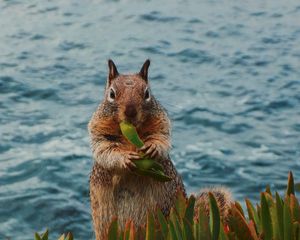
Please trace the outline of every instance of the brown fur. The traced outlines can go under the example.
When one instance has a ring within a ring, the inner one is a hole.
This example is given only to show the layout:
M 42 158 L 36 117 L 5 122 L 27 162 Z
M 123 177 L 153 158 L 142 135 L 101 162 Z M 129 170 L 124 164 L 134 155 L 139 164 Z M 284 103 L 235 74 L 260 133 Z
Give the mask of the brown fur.
M 95 163 L 92 170 L 90 178 L 90 194 L 93 222 L 96 236 L 96 240 L 106 239 L 108 227 L 113 217 L 117 216 L 120 226 L 123 227 L 128 219 L 131 219 L 137 228 L 146 223 L 146 215 L 148 211 L 152 211 L 159 207 L 166 216 L 169 214 L 170 209 L 174 204 L 178 190 L 182 191 L 185 196 L 185 189 L 181 178 L 173 165 L 168 153 L 170 148 L 170 121 L 165 111 L 152 95 L 149 101 L 146 101 L 145 92 L 146 88 L 149 88 L 147 72 L 150 62 L 146 61 L 139 74 L 125 75 L 120 76 L 113 62 L 109 60 L 109 73 L 105 93 L 105 98 L 91 118 L 88 126 L 91 139 L 91 144 Z M 119 123 L 124 120 L 130 121 L 136 126 L 138 133 L 144 142 L 146 146 L 154 146 L 156 160 L 160 162 L 163 166 L 165 174 L 171 176 L 173 180 L 164 183 L 153 180 L 152 178 L 135 175 L 127 166 L 131 154 L 139 151 L 122 136 L 119 126 Z M 126 115 L 126 111 L 132 113 L 136 111 L 133 117 Z M 198 198 L 199 201 L 207 197 L 201 194 Z M 110 95 L 113 88 L 113 100 Z
M 184 187 L 181 178 L 176 171 L 169 157 L 168 153 L 170 146 L 170 123 L 166 113 L 152 95 L 151 100 L 147 102 L 144 99 L 144 91 L 149 86 L 146 80 L 140 74 L 124 75 L 116 74 L 117 70 L 110 66 L 110 72 L 104 100 L 100 105 L 90 121 L 89 128 L 93 153 L 95 161 L 90 179 L 90 192 L 92 213 L 96 238 L 97 240 L 106 238 L 108 226 L 114 216 L 118 216 L 118 220 L 121 227 L 124 227 L 126 220 L 131 219 L 137 227 L 144 224 L 146 220 L 146 215 L 148 211 L 152 211 L 158 207 L 167 215 L 175 200 L 177 191 L 179 189 L 184 192 Z M 157 159 L 163 166 L 165 173 L 173 178 L 172 181 L 164 183 L 156 181 L 148 177 L 137 176 L 122 164 L 133 150 L 135 152 L 138 150 L 122 136 L 119 125 L 122 120 L 128 120 L 125 113 L 128 105 L 133 105 L 137 112 L 136 116 L 130 120 L 137 128 L 139 135 L 146 144 L 154 144 L 158 154 Z M 108 99 L 112 87 L 116 95 L 114 101 L 109 102 Z

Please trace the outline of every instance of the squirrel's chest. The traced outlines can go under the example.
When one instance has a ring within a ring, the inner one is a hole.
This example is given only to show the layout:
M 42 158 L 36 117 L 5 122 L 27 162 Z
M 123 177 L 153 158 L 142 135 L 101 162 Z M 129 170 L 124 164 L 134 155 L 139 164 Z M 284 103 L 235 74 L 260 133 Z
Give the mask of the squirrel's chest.
M 127 203 L 129 202 L 133 202 L 137 201 L 146 200 L 151 202 L 151 199 L 155 200 L 160 194 L 161 190 L 160 183 L 155 182 L 151 179 L 143 177 L 139 177 L 135 175 L 130 175 L 132 176 L 126 175 L 128 176 L 118 179 L 118 181 L 113 182 L 113 192 L 114 200 L 120 203 L 121 202 L 123 201 Z

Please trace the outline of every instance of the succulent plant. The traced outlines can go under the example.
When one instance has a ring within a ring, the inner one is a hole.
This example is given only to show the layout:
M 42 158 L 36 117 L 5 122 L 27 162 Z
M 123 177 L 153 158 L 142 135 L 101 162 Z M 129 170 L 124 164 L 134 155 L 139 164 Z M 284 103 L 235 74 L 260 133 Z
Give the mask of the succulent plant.
M 260 202 L 255 208 L 248 198 L 246 199 L 247 215 L 244 212 L 239 202 L 234 202 L 229 210 L 229 218 L 225 221 L 221 219 L 219 210 L 216 199 L 212 193 L 209 193 L 209 204 L 210 210 L 207 216 L 204 206 L 200 206 L 197 220 L 194 216 L 195 197 L 192 194 L 187 201 L 179 192 L 176 203 L 170 214 L 166 219 L 159 209 L 154 213 L 148 213 L 146 228 L 139 229 L 139 234 L 142 238 L 138 237 L 133 223 L 129 220 L 124 230 L 119 229 L 117 218 L 113 221 L 109 230 L 109 239 L 143 239 L 150 240 L 154 239 L 181 240 L 219 240 L 236 240 L 258 240 L 262 239 L 269 240 L 300 240 L 300 213 L 299 202 L 295 196 L 293 174 L 289 172 L 287 188 L 284 198 L 281 198 L 277 192 L 273 195 L 269 187 L 265 191 L 261 193 Z
M 35 233 L 35 240 L 48 240 L 48 228 L 45 232 L 40 235 L 41 234 Z M 63 234 L 57 239 L 59 240 L 73 240 L 73 236 L 72 233 L 68 232 L 70 233 L 67 233 L 67 235 Z
M 120 229 L 118 225 L 118 219 L 114 218 L 108 230 L 108 239 L 113 240 L 117 239 L 122 240 L 134 240 L 138 239 L 153 240 L 159 239 L 176 240 L 263 240 L 300 240 L 300 210 L 299 203 L 295 195 L 295 187 L 292 173 L 290 172 L 288 178 L 287 189 L 284 198 L 280 197 L 278 193 L 272 194 L 269 186 L 260 196 L 260 203 L 254 206 L 248 198 L 246 201 L 247 215 L 243 210 L 240 203 L 236 202 L 232 204 L 229 210 L 229 215 L 226 221 L 221 219 L 219 210 L 216 199 L 212 193 L 208 194 L 209 202 L 209 216 L 202 205 L 197 209 L 198 213 L 195 215 L 195 197 L 192 195 L 187 199 L 179 192 L 174 208 L 172 208 L 169 216 L 166 218 L 158 208 L 155 212 L 148 213 L 146 226 L 141 228 L 136 228 L 131 220 L 128 220 L 124 229 Z M 48 240 L 48 230 L 41 235 L 35 233 L 35 240 Z M 73 240 L 72 234 L 68 232 L 67 236 L 63 235 L 58 240 Z

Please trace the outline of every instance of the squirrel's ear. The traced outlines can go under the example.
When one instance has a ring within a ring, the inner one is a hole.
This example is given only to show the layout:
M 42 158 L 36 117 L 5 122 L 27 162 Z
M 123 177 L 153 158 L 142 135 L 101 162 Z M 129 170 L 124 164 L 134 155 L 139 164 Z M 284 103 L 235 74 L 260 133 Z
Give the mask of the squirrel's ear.
M 110 58 L 108 61 L 109 72 L 108 76 L 109 84 L 110 84 L 112 79 L 116 78 L 119 74 L 117 69 L 114 63 Z
M 150 65 L 150 61 L 148 58 L 143 65 L 139 73 L 139 74 L 147 83 L 148 79 L 148 69 Z

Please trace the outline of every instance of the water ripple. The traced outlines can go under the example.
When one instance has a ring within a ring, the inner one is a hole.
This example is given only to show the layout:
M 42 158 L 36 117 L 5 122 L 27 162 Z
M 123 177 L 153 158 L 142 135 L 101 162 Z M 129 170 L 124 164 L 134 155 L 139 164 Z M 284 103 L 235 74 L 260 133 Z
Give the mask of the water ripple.
M 112 58 L 118 64 L 120 72 L 135 72 L 146 58 L 152 59 L 149 76 L 153 93 L 169 111 L 173 126 L 171 158 L 182 176 L 188 192 L 197 192 L 201 187 L 224 185 L 231 188 L 235 198 L 240 201 L 247 197 L 255 201 L 259 200 L 259 193 L 268 184 L 280 193 L 284 193 L 287 171 L 294 170 L 294 176 L 300 175 L 300 142 L 299 138 L 300 128 L 300 74 L 299 70 L 300 50 L 299 41 L 300 29 L 295 20 L 299 18 L 300 7 L 298 2 L 272 1 L 271 5 L 261 4 L 258 0 L 233 2 L 220 1 L 216 4 L 210 1 L 167 1 L 163 3 L 155 0 L 142 3 L 122 1 L 94 1 L 87 5 L 84 1 L 77 1 L 70 4 L 65 1 L 38 1 L 34 2 L 18 1 L 0 1 L 1 16 L 0 53 L 0 137 L 0 239 L 32 239 L 33 231 L 43 231 L 48 226 L 54 238 L 65 231 L 72 231 L 77 239 L 94 239 L 89 202 L 89 174 L 93 163 L 89 143 L 87 124 L 92 113 L 103 96 L 107 74 L 107 59 Z
M 143 14 L 140 16 L 140 20 L 148 21 L 152 22 L 153 21 L 162 23 L 166 23 L 170 22 L 179 21 L 180 19 L 179 17 L 171 16 L 163 16 L 160 12 L 156 11 L 154 11 L 147 14 Z

